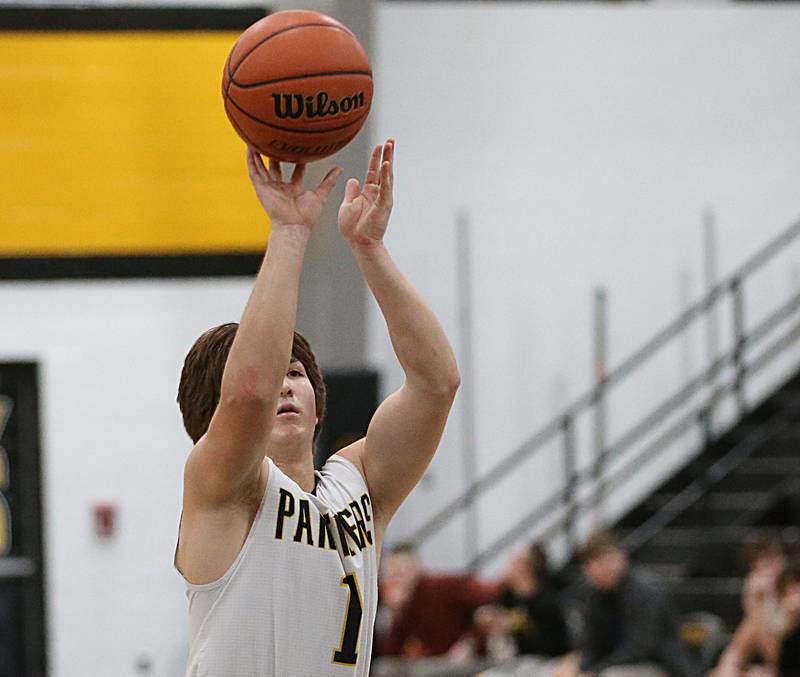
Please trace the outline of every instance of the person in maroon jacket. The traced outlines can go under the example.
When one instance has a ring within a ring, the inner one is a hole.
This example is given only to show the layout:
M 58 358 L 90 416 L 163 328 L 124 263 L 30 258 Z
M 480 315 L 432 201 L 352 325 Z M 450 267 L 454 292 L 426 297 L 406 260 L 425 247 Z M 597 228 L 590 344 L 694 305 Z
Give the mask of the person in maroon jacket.
M 395 657 L 414 662 L 409 673 L 415 675 L 437 675 L 473 674 L 475 667 L 474 655 L 483 651 L 484 638 L 472 622 L 475 610 L 495 598 L 498 593 L 497 585 L 484 583 L 472 575 L 436 575 L 427 573 L 412 545 L 404 544 L 393 548 L 384 555 L 383 574 L 379 589 L 381 606 L 376 624 L 376 656 Z M 389 661 L 392 665 L 391 674 L 398 674 L 397 661 Z

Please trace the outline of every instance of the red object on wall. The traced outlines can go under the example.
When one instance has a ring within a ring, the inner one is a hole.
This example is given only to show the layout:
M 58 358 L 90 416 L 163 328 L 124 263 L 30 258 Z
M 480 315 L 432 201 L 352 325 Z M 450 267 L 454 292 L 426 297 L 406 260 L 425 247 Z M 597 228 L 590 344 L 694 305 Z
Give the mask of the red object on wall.
M 109 540 L 114 534 L 116 523 L 117 506 L 111 503 L 97 503 L 94 507 L 94 512 L 95 532 L 98 538 L 102 540 Z

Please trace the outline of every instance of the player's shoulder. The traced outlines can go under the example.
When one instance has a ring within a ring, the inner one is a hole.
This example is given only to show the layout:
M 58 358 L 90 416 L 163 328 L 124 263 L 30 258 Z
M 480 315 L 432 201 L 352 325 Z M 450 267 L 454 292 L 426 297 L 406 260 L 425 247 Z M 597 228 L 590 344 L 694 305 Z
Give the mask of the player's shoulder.
M 354 470 L 366 485 L 367 481 L 363 463 L 363 457 L 364 438 L 362 438 L 342 449 L 330 456 L 322 468 L 323 475 L 327 471 L 335 474 L 341 472 L 352 474 Z

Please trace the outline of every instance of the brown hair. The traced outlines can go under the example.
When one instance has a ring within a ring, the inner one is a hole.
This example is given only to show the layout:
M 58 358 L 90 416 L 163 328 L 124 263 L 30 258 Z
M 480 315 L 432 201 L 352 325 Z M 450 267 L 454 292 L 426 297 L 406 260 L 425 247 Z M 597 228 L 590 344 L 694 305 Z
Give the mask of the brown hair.
M 528 562 L 531 575 L 541 582 L 548 581 L 551 575 L 547 553 L 542 543 L 538 542 L 533 542 L 527 547 Z
M 239 323 L 227 323 L 208 330 L 198 338 L 185 358 L 181 376 L 177 399 L 183 417 L 184 427 L 195 444 L 205 433 L 219 401 L 223 372 Z M 314 390 L 318 422 L 314 431 L 315 443 L 321 429 L 326 409 L 326 389 L 322 375 L 308 341 L 299 332 L 294 332 L 291 358 L 302 363 Z
M 613 532 L 606 530 L 599 530 L 590 535 L 581 549 L 579 553 L 579 558 L 582 563 L 586 563 L 597 559 L 610 552 L 625 552 L 624 548 L 619 540 Z

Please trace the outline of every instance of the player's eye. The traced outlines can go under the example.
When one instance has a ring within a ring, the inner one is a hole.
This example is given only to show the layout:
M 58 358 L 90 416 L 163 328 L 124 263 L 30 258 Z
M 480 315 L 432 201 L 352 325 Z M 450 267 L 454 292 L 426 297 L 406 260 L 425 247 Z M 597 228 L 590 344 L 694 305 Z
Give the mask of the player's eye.
M 297 369 L 293 369 L 288 372 L 289 377 L 290 376 L 295 377 L 302 377 L 303 373 L 299 370 Z

